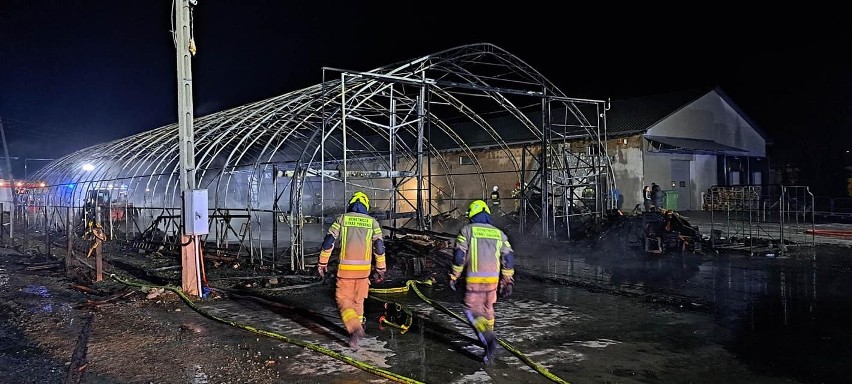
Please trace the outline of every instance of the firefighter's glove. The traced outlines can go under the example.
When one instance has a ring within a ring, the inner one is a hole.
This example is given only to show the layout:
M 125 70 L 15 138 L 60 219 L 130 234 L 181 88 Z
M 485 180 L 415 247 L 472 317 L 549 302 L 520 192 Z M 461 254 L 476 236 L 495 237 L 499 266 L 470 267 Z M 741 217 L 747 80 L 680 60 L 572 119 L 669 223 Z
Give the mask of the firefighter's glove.
M 510 277 L 504 277 L 500 279 L 499 288 L 499 293 L 501 297 L 510 297 L 513 291 L 514 279 Z
M 455 276 L 451 275 L 450 274 L 449 287 L 454 291 L 456 291 L 457 290 L 456 285 L 457 279 Z
M 375 284 L 379 284 L 383 282 L 384 283 L 386 270 L 384 269 L 376 269 L 376 270 L 375 276 L 373 281 Z
M 327 265 L 318 265 L 317 271 L 320 277 L 324 277 L 327 271 Z

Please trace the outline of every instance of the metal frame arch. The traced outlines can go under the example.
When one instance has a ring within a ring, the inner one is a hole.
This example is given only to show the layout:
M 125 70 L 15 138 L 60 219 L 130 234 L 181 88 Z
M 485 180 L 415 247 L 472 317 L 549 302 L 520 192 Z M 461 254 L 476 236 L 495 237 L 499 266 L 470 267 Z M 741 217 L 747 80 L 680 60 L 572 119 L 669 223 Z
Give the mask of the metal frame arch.
M 493 44 L 482 43 L 460 46 L 364 72 L 346 71 L 363 77 L 332 80 L 195 119 L 197 130 L 195 138 L 198 184 L 214 190 L 210 208 L 240 208 L 231 205 L 251 204 L 250 199 L 229 201 L 239 177 L 231 172 L 243 168 L 257 181 L 259 190 L 269 189 L 268 169 L 278 163 L 293 164 L 300 174 L 297 179 L 300 185 L 292 190 L 302 199 L 309 168 L 319 163 L 331 164 L 342 161 L 341 151 L 349 150 L 341 143 L 342 118 L 354 118 L 360 127 L 346 133 L 353 146 L 365 151 L 358 156 L 346 157 L 353 170 L 368 170 L 372 167 L 382 167 L 392 171 L 405 162 L 425 167 L 437 158 L 437 168 L 426 178 L 420 169 L 417 194 L 432 192 L 432 173 L 446 180 L 455 199 L 457 178 L 450 175 L 448 163 L 436 141 L 412 142 L 411 138 L 429 132 L 442 144 L 451 145 L 474 160 L 474 169 L 484 199 L 487 179 L 476 149 L 465 140 L 470 133 L 459 127 L 453 118 L 470 123 L 489 144 L 507 157 L 520 181 L 523 166 L 509 138 L 487 115 L 498 110 L 532 137 L 544 141 L 550 136 L 544 130 L 555 129 L 547 118 L 540 124 L 527 110 L 535 105 L 520 101 L 525 97 L 543 104 L 553 101 L 565 106 L 564 112 L 578 122 L 572 130 L 605 148 L 606 127 L 599 116 L 590 120 L 576 103 L 586 101 L 569 98 L 526 62 Z M 82 184 L 70 192 L 72 201 L 82 201 L 86 189 L 108 184 L 110 180 L 127 180 L 135 200 L 142 196 L 141 206 L 150 204 L 176 208 L 180 207 L 177 152 L 177 123 L 114 141 L 93 146 L 65 156 L 34 174 L 52 185 Z M 74 168 L 91 159 L 97 159 L 96 169 L 89 172 Z M 363 185 L 397 193 L 392 184 L 389 190 L 375 180 L 367 180 Z M 67 199 L 69 187 L 50 191 Z M 341 97 L 345 97 L 346 117 L 341 116 Z M 380 154 L 393 145 L 395 155 Z M 545 151 L 558 151 L 557 146 L 543 145 Z M 392 114 L 403 118 L 391 126 Z M 402 86 L 391 86 L 398 81 Z

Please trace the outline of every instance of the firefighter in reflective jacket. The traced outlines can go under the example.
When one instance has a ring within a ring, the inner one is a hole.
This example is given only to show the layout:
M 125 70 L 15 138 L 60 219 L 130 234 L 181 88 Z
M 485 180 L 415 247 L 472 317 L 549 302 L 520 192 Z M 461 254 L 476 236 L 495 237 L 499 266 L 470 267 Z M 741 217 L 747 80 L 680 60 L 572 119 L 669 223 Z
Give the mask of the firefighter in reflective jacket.
M 364 337 L 364 302 L 368 295 L 372 261 L 374 257 L 377 276 L 376 282 L 382 282 L 386 270 L 385 253 L 381 227 L 375 219 L 367 214 L 369 209 L 369 198 L 361 191 L 352 194 L 346 213 L 339 215 L 330 227 L 322 245 L 318 265 L 318 274 L 324 277 L 327 271 L 327 267 L 335 241 L 339 238 L 340 248 L 340 258 L 337 273 L 335 296 L 342 320 L 350 336 L 349 342 L 350 348 L 357 349 L 359 340 Z
M 512 293 L 514 281 L 514 254 L 506 234 L 501 230 L 493 226 L 490 210 L 484 201 L 476 200 L 469 206 L 468 215 L 470 223 L 462 227 L 456 239 L 450 282 L 451 289 L 456 290 L 456 283 L 464 270 L 466 287 L 464 301 L 465 313 L 468 319 L 476 330 L 477 336 L 485 348 L 484 362 L 491 362 L 497 346 L 497 340 L 494 332 L 495 316 L 493 306 L 497 300 L 498 290 L 501 297 L 508 297 Z

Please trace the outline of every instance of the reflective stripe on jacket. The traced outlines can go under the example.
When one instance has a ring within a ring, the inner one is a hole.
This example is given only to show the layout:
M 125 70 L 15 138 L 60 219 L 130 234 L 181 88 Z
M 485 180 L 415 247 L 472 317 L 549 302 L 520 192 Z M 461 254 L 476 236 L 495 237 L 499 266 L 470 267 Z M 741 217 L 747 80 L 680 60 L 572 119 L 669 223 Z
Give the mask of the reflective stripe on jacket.
M 513 252 L 507 237 L 503 231 L 489 224 L 472 223 L 463 227 L 456 239 L 456 248 L 465 252 L 465 259 L 464 266 L 454 266 L 453 273 L 457 276 L 461 273 L 462 269 L 466 269 L 466 289 L 472 291 L 487 291 L 496 289 L 499 281 L 502 266 L 506 264 L 505 255 Z
M 373 253 L 373 244 L 375 240 L 382 239 L 382 229 L 378 222 L 372 216 L 356 212 L 348 212 L 337 217 L 328 230 L 328 234 L 339 240 L 340 246 L 340 261 L 337 274 L 338 278 L 366 278 L 370 276 Z M 376 255 L 376 269 L 385 269 L 385 255 Z M 327 263 L 327 259 L 323 260 L 321 255 L 320 264 Z

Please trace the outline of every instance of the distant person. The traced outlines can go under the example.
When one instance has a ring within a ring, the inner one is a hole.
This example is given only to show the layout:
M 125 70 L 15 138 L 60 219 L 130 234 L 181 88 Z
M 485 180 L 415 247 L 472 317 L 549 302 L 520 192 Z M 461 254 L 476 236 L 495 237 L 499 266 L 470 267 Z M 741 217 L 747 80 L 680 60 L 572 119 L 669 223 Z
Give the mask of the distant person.
M 501 203 L 500 199 L 501 200 L 499 191 L 499 187 L 495 185 L 492 190 L 490 197 L 491 206 L 500 208 L 499 207 Z
M 642 191 L 644 208 L 646 212 L 647 212 L 651 211 L 652 205 L 653 205 L 651 197 L 651 187 L 647 185 L 645 185 Z
M 652 183 L 651 190 L 651 197 L 653 206 L 658 210 L 662 209 L 664 204 L 665 194 L 660 187 L 660 186 L 655 183 Z
M 590 186 L 586 186 L 582 192 L 582 196 L 581 200 L 585 209 L 590 211 L 597 210 L 596 203 L 597 203 L 595 195 L 596 193 L 594 188 Z
M 518 213 L 520 211 L 521 193 L 521 185 L 519 181 L 518 183 L 516 183 L 514 188 L 511 192 L 511 197 L 513 200 L 513 208 L 514 206 L 513 212 L 514 212 Z
M 441 188 L 437 188 L 436 196 L 435 199 L 435 203 L 439 212 L 442 212 L 442 208 L 445 201 L 443 190 Z
M 491 207 L 495 214 L 499 213 L 500 215 L 504 214 L 501 208 L 501 199 L 499 191 L 499 187 L 494 185 L 492 191 L 490 195 L 490 199 Z
M 339 238 L 341 251 L 337 275 L 335 296 L 342 320 L 350 336 L 348 346 L 357 350 L 360 339 L 366 336 L 363 327 L 364 322 L 364 302 L 368 295 L 370 283 L 371 265 L 374 259 L 378 282 L 383 281 L 386 269 L 385 250 L 381 226 L 374 218 L 368 215 L 369 207 L 369 200 L 367 195 L 359 191 L 352 194 L 346 213 L 338 215 L 330 227 L 322 245 L 318 265 L 318 274 L 323 278 L 327 271 L 327 267 L 335 242 Z
M 451 289 L 455 291 L 458 278 L 465 272 L 465 280 L 464 313 L 476 331 L 477 336 L 485 348 L 484 363 L 492 361 L 498 343 L 494 332 L 495 318 L 494 307 L 498 294 L 502 297 L 509 297 L 513 290 L 514 278 L 514 254 L 506 234 L 501 230 L 493 226 L 489 208 L 483 200 L 476 200 L 469 205 L 468 215 L 470 222 L 461 229 L 456 239 L 449 284 Z
M 613 203 L 615 207 L 618 211 L 621 211 L 622 209 L 624 197 L 618 188 L 614 188 L 616 189 L 613 189 L 612 194 Z

